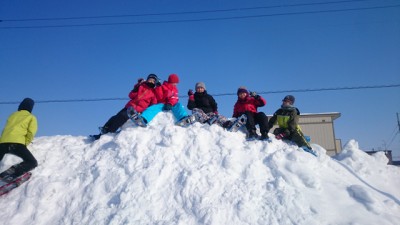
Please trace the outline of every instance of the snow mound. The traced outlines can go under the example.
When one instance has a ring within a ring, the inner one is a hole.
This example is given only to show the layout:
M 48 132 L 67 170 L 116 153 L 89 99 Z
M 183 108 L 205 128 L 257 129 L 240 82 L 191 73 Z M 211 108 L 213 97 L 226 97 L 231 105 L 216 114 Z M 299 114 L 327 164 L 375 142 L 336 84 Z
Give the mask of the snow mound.
M 184 224 L 266 224 L 274 225 L 287 224 L 396 224 L 400 219 L 399 167 L 388 166 L 381 155 L 369 156 L 359 149 L 356 141 L 351 141 L 335 159 L 325 156 L 325 149 L 315 144 L 311 145 L 318 151 L 318 157 L 302 151 L 294 145 L 271 138 L 271 141 L 246 141 L 243 133 L 230 133 L 215 125 L 210 126 L 197 123 L 187 128 L 175 126 L 173 117 L 167 113 L 161 113 L 145 128 L 135 127 L 128 121 L 120 133 L 104 135 L 98 141 L 92 142 L 86 137 L 62 136 L 38 137 L 30 147 L 40 165 L 34 170 L 31 180 L 0 199 L 0 218 L 3 224 Z M 20 159 L 7 154 L 0 166 L 2 171 Z

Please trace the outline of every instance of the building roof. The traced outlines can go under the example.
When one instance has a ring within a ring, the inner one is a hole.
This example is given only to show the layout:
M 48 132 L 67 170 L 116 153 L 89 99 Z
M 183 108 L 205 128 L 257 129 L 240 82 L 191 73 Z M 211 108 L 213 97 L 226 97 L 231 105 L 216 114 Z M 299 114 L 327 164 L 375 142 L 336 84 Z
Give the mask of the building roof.
M 392 161 L 392 165 L 400 165 L 400 161 Z
M 327 112 L 325 113 L 301 113 L 300 116 L 328 116 L 332 117 L 332 120 L 334 120 L 340 117 L 341 115 L 341 113 L 337 112 Z
M 326 116 L 324 117 L 328 116 L 332 118 L 332 120 L 334 120 L 340 117 L 341 115 L 341 113 L 337 112 L 326 112 L 324 113 L 301 113 L 300 116 L 303 117 L 311 117 L 322 116 L 320 117 Z M 274 115 L 267 115 L 268 117 L 272 117 Z

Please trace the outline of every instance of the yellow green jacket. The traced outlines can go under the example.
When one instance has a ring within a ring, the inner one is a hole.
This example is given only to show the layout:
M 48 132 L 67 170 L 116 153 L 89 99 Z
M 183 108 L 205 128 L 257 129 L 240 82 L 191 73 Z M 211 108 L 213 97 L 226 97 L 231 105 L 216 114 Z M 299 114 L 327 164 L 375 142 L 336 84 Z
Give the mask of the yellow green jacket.
M 273 116 L 269 121 L 269 126 L 271 129 L 274 124 L 278 123 L 279 127 L 282 128 L 288 129 L 291 133 L 296 130 L 301 130 L 300 126 L 298 124 L 299 117 L 300 113 L 298 109 L 295 107 L 282 107 L 275 112 Z
M 0 143 L 18 143 L 26 145 L 29 145 L 32 141 L 36 133 L 38 128 L 37 121 L 36 117 L 27 110 L 19 110 L 21 111 L 14 112 L 8 119 L 4 129 L 0 138 Z

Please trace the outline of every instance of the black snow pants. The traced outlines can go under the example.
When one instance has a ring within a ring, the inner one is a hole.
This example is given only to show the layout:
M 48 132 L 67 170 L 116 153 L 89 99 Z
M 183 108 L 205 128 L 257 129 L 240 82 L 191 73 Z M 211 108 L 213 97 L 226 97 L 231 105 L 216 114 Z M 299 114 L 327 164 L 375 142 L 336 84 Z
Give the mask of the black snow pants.
M 17 143 L 1 143 L 0 146 L 0 161 L 2 160 L 5 154 L 12 154 L 21 158 L 24 160 L 20 163 L 12 166 L 15 170 L 14 176 L 17 177 L 33 169 L 38 165 L 37 161 L 30 151 L 29 151 L 25 145 Z
M 105 124 L 103 127 L 103 134 L 111 132 L 113 133 L 117 131 L 129 118 L 127 113 L 127 109 L 125 108 L 121 109 L 116 115 L 112 116 Z
M 249 133 L 251 134 L 255 134 L 256 132 L 256 124 L 258 124 L 260 128 L 260 131 L 261 135 L 267 135 L 268 131 L 268 117 L 262 112 L 255 113 L 247 111 L 246 112 L 247 120 L 246 127 Z

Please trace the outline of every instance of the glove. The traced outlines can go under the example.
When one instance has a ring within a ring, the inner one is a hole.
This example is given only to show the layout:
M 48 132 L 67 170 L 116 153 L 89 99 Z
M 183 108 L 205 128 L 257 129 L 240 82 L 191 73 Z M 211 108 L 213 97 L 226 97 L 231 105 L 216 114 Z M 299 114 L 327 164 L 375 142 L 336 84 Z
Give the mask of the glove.
M 256 98 L 254 99 L 259 99 L 259 96 L 256 92 L 252 91 L 251 93 L 250 91 L 250 96 Z
M 172 105 L 168 103 L 163 106 L 163 111 L 170 111 L 172 109 Z
M 276 139 L 280 140 L 286 137 L 288 135 L 284 132 L 280 133 L 275 136 Z
M 188 94 L 189 98 L 191 95 L 194 95 L 194 93 L 192 89 L 189 89 Z
M 133 90 L 132 88 L 132 92 L 137 92 L 140 85 L 144 82 L 146 81 L 142 78 L 139 78 L 137 83 L 135 84 Z
M 161 86 L 162 85 L 159 79 L 157 79 L 155 85 L 157 87 Z

